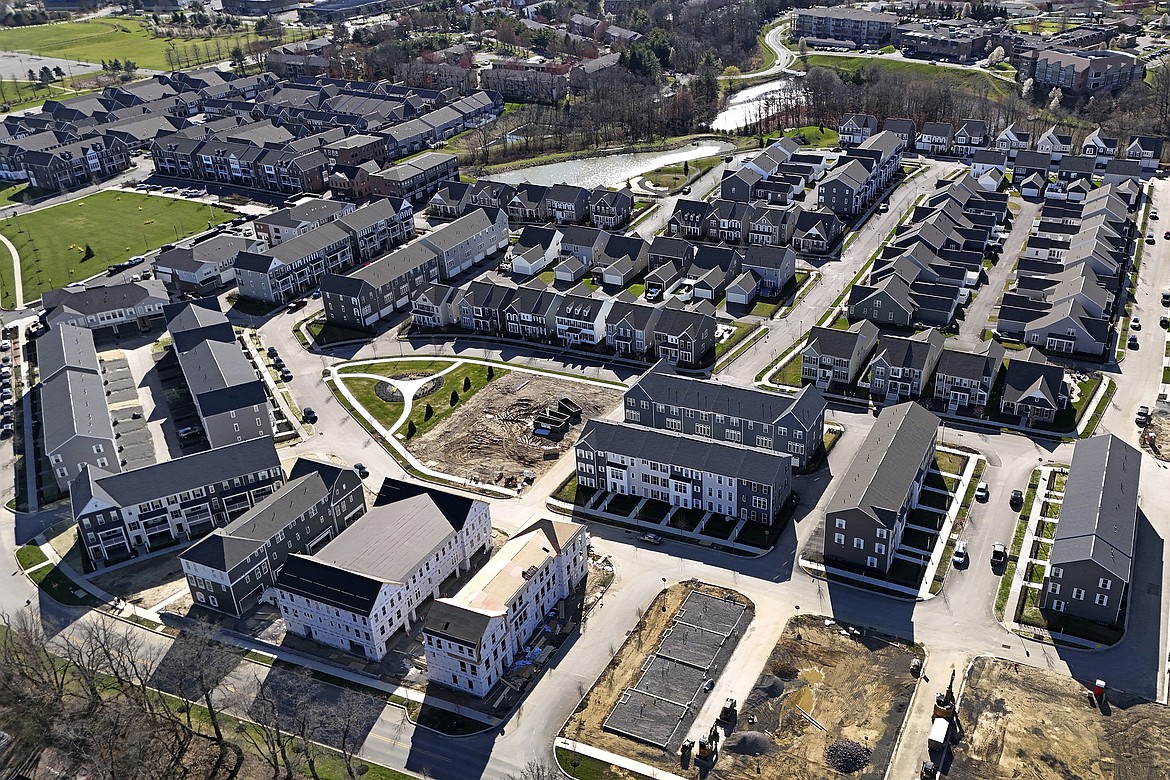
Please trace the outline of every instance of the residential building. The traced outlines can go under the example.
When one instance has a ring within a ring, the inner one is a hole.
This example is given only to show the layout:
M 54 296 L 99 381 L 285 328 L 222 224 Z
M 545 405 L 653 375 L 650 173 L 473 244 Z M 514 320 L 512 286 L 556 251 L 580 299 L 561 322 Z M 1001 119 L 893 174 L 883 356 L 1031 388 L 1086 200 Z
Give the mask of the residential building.
M 197 240 L 189 246 L 182 246 L 160 252 L 153 261 L 154 276 L 172 293 L 202 296 L 236 283 L 234 264 L 236 255 L 243 251 L 258 252 L 264 247 L 257 240 L 220 232 L 203 240 Z
M 168 327 L 174 341 L 173 347 L 208 443 L 212 448 L 246 440 L 272 437 L 273 423 L 265 387 L 255 368 L 244 354 L 225 315 L 219 311 L 217 299 L 212 298 L 167 306 Z
M 714 356 L 716 324 L 715 309 L 709 302 L 703 301 L 691 309 L 673 298 L 659 309 L 659 315 L 654 324 L 654 344 L 656 356 L 675 366 L 693 367 L 710 363 Z
M 815 7 L 797 10 L 791 37 L 793 41 L 808 38 L 830 39 L 848 41 L 865 46 L 877 46 L 888 42 L 900 19 L 894 14 L 878 13 L 851 8 L 839 7 L 830 8 Z
M 429 682 L 459 690 L 479 698 L 486 697 L 517 659 L 525 654 L 529 641 L 556 604 L 575 591 L 587 574 L 589 537 L 585 526 L 567 521 L 542 519 L 511 537 L 497 553 L 453 597 L 437 599 L 431 607 L 422 630 Z
M 70 486 L 70 499 L 73 516 L 78 525 L 79 538 L 90 566 L 99 566 L 200 536 L 242 514 L 284 483 L 284 475 L 271 438 L 258 438 L 119 473 L 87 465 Z
M 933 19 L 925 22 L 912 22 L 897 25 L 892 32 L 892 45 L 913 55 L 963 63 L 972 62 L 985 56 L 994 27 L 983 25 L 968 19 Z
M 429 598 L 439 599 L 442 585 L 450 578 L 469 571 L 474 556 L 491 553 L 490 511 L 487 502 L 387 478 L 370 510 L 320 549 L 290 555 L 279 573 L 272 593 L 289 632 L 378 662 L 385 656 L 392 638 L 418 620 L 418 608 Z
M 1123 150 L 1125 159 L 1139 161 L 1142 174 L 1149 174 L 1158 169 L 1163 148 L 1163 139 L 1155 136 L 1130 136 L 1129 140 Z
M 634 199 L 629 189 L 613 190 L 601 188 L 596 188 L 591 192 L 589 205 L 590 215 L 589 221 L 595 227 L 606 229 L 612 229 L 621 226 L 630 218 L 634 205 Z
M 939 155 L 950 154 L 954 130 L 950 122 L 926 122 L 922 124 L 916 145 L 916 150 L 930 154 Z
M 235 259 L 235 271 L 240 295 L 267 303 L 282 304 L 299 297 L 318 285 L 325 274 L 342 272 L 356 263 L 350 232 L 333 221 L 296 237 L 284 241 L 262 252 L 240 252 Z
M 558 312 L 563 297 L 555 290 L 550 288 L 538 278 L 534 278 L 517 288 L 512 296 L 501 308 L 505 332 L 511 335 L 532 342 L 550 342 L 553 336 L 558 334 Z
M 826 402 L 817 387 L 807 387 L 791 397 L 749 388 L 679 375 L 661 362 L 654 366 L 626 391 L 624 397 L 624 418 L 626 422 L 681 433 L 691 437 L 736 443 L 787 454 L 792 458 L 794 468 L 804 469 L 821 449 Z
M 455 302 L 460 291 L 456 288 L 443 284 L 430 284 L 418 290 L 412 301 L 411 315 L 415 325 L 420 328 L 438 329 L 452 325 L 456 322 Z
M 1045 358 L 1034 349 L 1027 349 L 1012 355 L 1005 370 L 1005 381 L 1000 410 L 1004 415 L 1017 415 L 1026 426 L 1041 423 L 1052 424 L 1058 413 L 1068 405 L 1068 393 L 1063 366 L 1048 363 Z
M 842 116 L 839 126 L 839 141 L 842 146 L 857 146 L 878 132 L 878 121 L 875 116 L 847 113 Z
M 868 364 L 868 359 L 876 344 L 879 332 L 874 324 L 865 320 L 853 324 L 846 330 L 815 326 L 811 329 L 806 345 L 801 353 L 801 381 L 807 383 L 813 383 L 819 390 L 839 390 L 852 384 L 860 377 L 862 368 Z
M 1121 608 L 1133 579 L 1138 515 L 1138 496 L 1142 456 L 1138 450 L 1111 433 L 1077 441 L 1075 446 L 1048 560 L 1048 570 L 1041 587 L 1040 608 L 1103 624 L 1117 625 L 1122 622 Z
M 414 202 L 420 202 L 430 197 L 437 189 L 440 183 L 447 180 L 458 180 L 459 176 L 458 156 L 436 152 L 426 152 L 410 159 L 409 161 L 388 167 L 371 177 L 374 195 L 400 198 Z
M 87 328 L 94 332 L 95 340 L 128 332 L 133 333 L 148 332 L 163 315 L 163 307 L 171 300 L 162 282 L 154 279 L 104 286 L 80 287 L 66 287 L 45 292 L 42 297 L 43 312 L 40 317 L 49 329 L 64 323 Z
M 1037 52 L 1030 74 L 1036 87 L 1059 88 L 1064 96 L 1076 96 L 1087 95 L 1104 90 L 1115 92 L 1144 79 L 1146 68 L 1142 60 L 1133 55 L 1115 51 L 1085 50 L 1059 47 L 1043 49 Z
M 750 446 L 697 438 L 672 431 L 659 430 L 602 419 L 592 419 L 586 423 L 576 444 L 576 466 L 579 485 L 606 492 L 649 498 L 686 509 L 691 508 L 771 526 L 791 491 L 791 458 L 785 454 Z
M 255 235 L 270 247 L 310 232 L 324 225 L 354 212 L 356 208 L 355 203 L 312 197 L 301 199 L 294 205 L 257 218 L 252 222 Z
M 131 160 L 126 144 L 118 138 L 110 136 L 92 136 L 85 139 L 43 150 L 33 149 L 23 155 L 23 167 L 31 187 L 51 191 L 64 191 L 90 185 L 113 176 L 129 168 Z
M 912 401 L 882 410 L 830 500 L 825 519 L 824 557 L 827 565 L 839 563 L 882 575 L 889 572 L 896 550 L 900 544 L 909 512 L 916 506 L 923 483 L 934 459 L 939 418 Z
M 954 152 L 960 156 L 969 157 L 978 151 L 986 148 L 989 142 L 987 122 L 983 120 L 963 119 L 955 130 L 952 143 Z
M 1005 348 L 995 340 L 989 340 L 972 352 L 950 348 L 944 349 L 936 367 L 934 378 L 934 399 L 950 414 L 960 413 L 969 416 L 982 417 L 986 414 L 991 392 L 1000 373 L 1004 367 Z
M 419 291 L 439 280 L 439 258 L 436 251 L 419 240 L 392 251 L 388 254 L 345 275 L 333 273 L 326 274 L 320 283 L 324 314 L 327 323 L 348 329 L 373 331 L 379 323 L 397 312 L 410 308 L 411 302 Z
M 178 556 L 194 601 L 198 605 L 238 617 L 257 605 L 276 582 L 283 565 L 295 554 L 316 552 L 367 511 L 362 481 L 352 469 L 301 458 L 296 461 L 287 482 L 248 511 L 225 526 L 215 529 Z
M 932 328 L 909 337 L 886 335 L 881 336 L 867 370 L 866 382 L 872 395 L 881 403 L 890 404 L 918 398 L 925 389 L 943 352 L 945 337 L 937 330 Z
M 536 275 L 555 263 L 561 253 L 561 242 L 563 235 L 559 229 L 551 226 L 542 227 L 526 226 L 521 232 L 516 243 L 510 248 L 511 266 L 513 273 L 525 276 Z
M 509 241 L 509 222 L 507 214 L 500 209 L 476 208 L 461 217 L 434 230 L 421 238 L 419 242 L 435 251 L 439 259 L 439 274 L 441 280 L 449 280 L 498 251 L 507 249 Z
M 1031 134 L 1027 131 L 1017 128 L 1013 122 L 996 137 L 995 144 L 996 149 L 1007 154 L 1010 160 L 1014 160 L 1019 152 L 1030 150 Z

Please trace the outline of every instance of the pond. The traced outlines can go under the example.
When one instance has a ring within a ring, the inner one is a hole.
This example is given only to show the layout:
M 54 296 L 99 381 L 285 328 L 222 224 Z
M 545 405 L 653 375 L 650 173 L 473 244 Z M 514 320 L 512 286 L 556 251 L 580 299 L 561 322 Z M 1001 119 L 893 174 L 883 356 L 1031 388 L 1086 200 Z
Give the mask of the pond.
M 732 132 L 778 111 L 773 105 L 795 87 L 795 80 L 791 78 L 781 78 L 732 93 L 726 107 L 716 115 L 711 124 L 712 131 Z
M 659 152 L 627 153 L 571 160 L 534 166 L 487 177 L 494 181 L 512 184 L 527 182 L 546 186 L 561 183 L 569 183 L 588 188 L 603 186 L 622 187 L 627 181 L 660 167 L 711 156 L 727 154 L 735 149 L 734 143 L 720 141 L 697 141 L 675 150 Z

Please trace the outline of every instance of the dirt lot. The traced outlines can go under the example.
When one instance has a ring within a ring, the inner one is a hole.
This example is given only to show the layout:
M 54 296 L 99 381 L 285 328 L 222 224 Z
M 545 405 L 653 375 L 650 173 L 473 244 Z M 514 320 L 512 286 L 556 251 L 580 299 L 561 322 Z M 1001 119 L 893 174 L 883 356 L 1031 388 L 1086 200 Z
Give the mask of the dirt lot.
M 976 659 L 962 691 L 959 713 L 964 738 L 955 746 L 955 756 L 948 775 L 951 780 L 991 780 L 995 778 L 1075 778 L 1079 780 L 1160 780 L 1170 776 L 1170 743 L 1165 736 L 1170 727 L 1170 708 L 1110 691 L 1104 712 L 1089 705 L 1088 689 L 1075 679 L 997 659 Z
M 174 554 L 150 559 L 104 574 L 91 577 L 91 582 L 115 596 L 122 598 L 139 607 L 151 608 L 169 596 L 179 591 L 186 591 L 187 587 L 178 556 Z
M 692 581 L 672 585 L 665 593 L 660 593 L 645 610 L 642 618 L 619 649 L 616 637 L 610 651 L 615 657 L 569 719 L 561 732 L 562 736 L 623 755 L 670 772 L 680 772 L 680 764 L 677 756 L 629 738 L 604 730 L 603 725 L 623 692 L 636 684 L 641 676 L 646 657 L 658 647 L 663 631 L 670 626 L 679 607 L 694 589 L 720 598 L 736 598 L 742 603 L 745 599 L 736 592 Z
M 737 725 L 725 742 L 711 776 L 715 778 L 744 778 L 753 777 L 820 780 L 837 774 L 825 761 L 825 747 L 842 738 L 870 747 L 874 751 L 867 766 L 848 777 L 873 779 L 883 777 L 917 680 L 910 672 L 911 659 L 922 654 L 916 648 L 886 642 L 875 638 L 841 634 L 840 625 L 825 626 L 823 617 L 809 615 L 790 621 L 747 701 L 741 703 Z M 734 746 L 748 732 L 764 749 L 765 758 L 757 764 L 757 759 Z M 821 731 L 801 714 L 801 708 L 827 730 Z
M 559 454 L 570 451 L 581 429 L 581 424 L 572 425 L 559 443 L 533 436 L 532 418 L 550 404 L 554 406 L 560 398 L 569 397 L 582 407 L 582 420 L 605 414 L 621 401 L 621 389 L 589 385 L 521 372 L 511 372 L 491 382 L 422 436 L 408 441 L 407 446 L 418 459 L 432 468 L 463 477 L 475 477 L 486 483 L 496 484 L 517 476 L 524 470 L 535 471 L 537 478 L 556 463 L 556 458 L 545 458 L 540 445 L 559 445 Z

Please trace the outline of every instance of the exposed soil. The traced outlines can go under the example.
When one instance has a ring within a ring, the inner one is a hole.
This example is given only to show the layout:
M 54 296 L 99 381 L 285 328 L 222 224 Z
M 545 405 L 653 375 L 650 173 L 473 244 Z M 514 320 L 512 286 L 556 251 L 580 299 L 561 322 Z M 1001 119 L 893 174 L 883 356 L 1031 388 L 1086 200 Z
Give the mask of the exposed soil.
M 884 776 L 917 679 L 910 671 L 911 659 L 922 656 L 918 648 L 845 632 L 839 624 L 824 625 L 825 618 L 811 615 L 791 619 L 748 699 L 741 706 L 736 728 L 728 738 L 710 777 L 723 779 L 758 777 L 778 779 L 820 780 L 836 776 L 876 780 Z M 851 740 L 872 751 L 868 763 L 859 771 L 839 776 L 826 761 L 826 748 L 840 740 Z M 749 738 L 761 758 L 739 747 L 739 739 Z M 819 729 L 801 710 L 825 728 Z M 765 735 L 767 744 L 760 744 L 759 734 Z
M 693 581 L 675 584 L 659 595 L 646 608 L 642 618 L 619 649 L 617 637 L 610 649 L 613 659 L 570 718 L 561 733 L 564 737 L 619 754 L 670 772 L 679 773 L 680 765 L 677 756 L 635 740 L 604 730 L 603 725 L 624 691 L 636 685 L 641 676 L 646 658 L 658 647 L 663 633 L 672 623 L 678 609 L 693 590 L 723 598 L 733 598 L 743 603 L 747 600 L 737 592 Z
M 621 390 L 514 371 L 495 379 L 477 392 L 425 434 L 406 443 L 412 454 L 429 467 L 461 477 L 475 478 L 489 484 L 508 484 L 517 480 L 524 471 L 535 472 L 535 479 L 552 467 L 560 456 L 571 449 L 581 431 L 582 423 L 572 424 L 562 438 L 556 441 L 533 435 L 533 418 L 551 405 L 555 408 L 559 399 L 568 397 L 581 406 L 583 421 L 606 413 L 621 402 Z
M 153 558 L 118 569 L 112 572 L 91 577 L 91 582 L 104 590 L 137 606 L 149 609 L 176 592 L 188 590 L 181 564 L 176 554 Z
M 1170 709 L 1120 692 L 1107 691 L 1105 707 L 1099 709 L 1090 703 L 1090 689 L 1074 679 L 1004 660 L 979 658 L 973 664 L 961 696 L 959 712 L 962 739 L 955 745 L 949 780 L 993 780 L 997 778 L 1052 778 L 1084 780 L 1160 780 L 1170 776 L 1170 743 L 1165 736 L 1170 727 Z

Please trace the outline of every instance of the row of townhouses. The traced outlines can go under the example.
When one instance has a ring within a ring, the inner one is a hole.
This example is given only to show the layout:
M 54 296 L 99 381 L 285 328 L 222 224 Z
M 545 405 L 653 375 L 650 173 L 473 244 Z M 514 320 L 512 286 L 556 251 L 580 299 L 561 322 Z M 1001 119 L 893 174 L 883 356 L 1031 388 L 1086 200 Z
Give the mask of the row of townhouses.
M 432 216 L 448 218 L 458 217 L 477 207 L 489 207 L 503 209 L 511 222 L 524 223 L 586 224 L 603 229 L 613 229 L 622 225 L 630 218 L 634 205 L 633 196 L 628 189 L 615 190 L 599 187 L 591 189 L 565 184 L 548 186 L 524 183 L 513 186 L 483 179 L 470 183 L 453 180 L 443 181 L 428 203 L 428 211 Z
M 258 221 L 255 234 L 266 239 L 266 246 L 242 250 L 236 255 L 233 266 L 240 296 L 272 303 L 284 303 L 301 296 L 318 285 L 326 274 L 342 272 L 379 257 L 414 235 L 413 209 L 407 201 L 397 198 L 382 198 L 355 209 L 351 205 L 311 199 Z
M 818 152 L 802 152 L 799 144 L 792 138 L 782 137 L 772 142 L 758 153 L 741 161 L 738 168 L 725 165 L 718 196 L 722 199 L 747 203 L 761 201 L 771 204 L 785 205 L 803 197 L 805 189 L 812 186 L 824 176 L 828 168 L 826 157 Z
M 1052 424 L 1061 410 L 1066 408 L 1070 397 L 1063 367 L 1048 362 L 1041 354 L 1030 348 L 1013 354 L 1005 366 L 1005 347 L 991 340 L 978 349 L 969 351 L 946 346 L 944 337 L 933 329 L 911 336 L 883 334 L 869 321 L 860 321 L 846 330 L 814 326 L 801 353 L 801 382 L 826 392 L 844 393 L 854 386 L 868 391 L 881 405 L 916 399 L 939 411 L 983 419 L 992 411 L 1027 424 Z M 996 387 L 1001 390 L 997 405 L 993 405 Z M 932 387 L 932 394 L 924 395 Z
M 1124 143 L 1109 137 L 1098 128 L 1088 133 L 1077 143 L 1072 133 L 1053 126 L 1033 140 L 1032 133 L 1012 123 L 994 136 L 985 120 L 964 119 L 956 126 L 949 122 L 926 122 L 920 127 L 912 119 L 888 118 L 881 122 L 882 132 L 892 132 L 902 140 L 906 148 L 933 155 L 952 155 L 967 157 L 989 150 L 1006 153 L 1010 161 L 1015 161 L 1022 152 L 1034 151 L 1044 156 L 1028 157 L 1022 172 L 1033 167 L 1055 172 L 1065 156 L 1093 158 L 1093 165 L 1089 172 L 1114 177 L 1148 174 L 1157 169 L 1162 152 L 1163 139 L 1152 136 L 1133 135 Z M 878 134 L 879 120 L 876 116 L 846 113 L 842 117 L 839 127 L 841 145 L 848 147 L 856 146 Z M 1068 168 L 1070 174 L 1080 167 Z
M 817 187 L 817 205 L 847 219 L 855 218 L 865 212 L 884 192 L 894 178 L 901 173 L 901 163 L 905 144 L 896 134 L 884 130 L 867 138 L 855 145 L 850 145 Z
M 1108 354 L 1120 309 L 1117 305 L 1139 234 L 1126 202 L 1114 192 L 1114 185 L 1094 189 L 1083 202 L 1046 202 L 1030 230 L 1013 286 L 1003 293 L 995 328 L 998 334 L 1052 354 L 1073 354 L 1100 358 Z
M 681 199 L 675 201 L 675 209 L 667 224 L 667 235 L 695 241 L 721 242 L 738 245 L 776 247 L 790 246 L 803 255 L 823 255 L 839 241 L 844 232 L 844 224 L 834 211 L 821 208 L 809 209 L 799 204 L 771 205 L 761 200 L 749 202 L 719 198 L 712 201 Z
M 1009 215 L 1007 194 L 985 190 L 978 181 L 969 176 L 954 182 L 946 182 L 913 208 L 907 220 L 895 228 L 893 237 L 884 243 L 864 283 L 854 284 L 849 291 L 846 312 L 850 321 L 869 320 L 879 325 L 901 327 L 951 327 L 961 308 L 985 280 L 983 265 L 985 258 L 997 251 Z
M 102 286 L 66 287 L 45 292 L 42 297 L 42 322 L 50 329 L 63 324 L 86 328 L 93 331 L 94 338 L 99 340 L 127 333 L 132 334 L 149 331 L 164 318 L 164 307 L 171 301 L 164 286 L 157 278 Z
M 422 289 L 411 305 L 414 326 L 426 330 L 457 328 L 467 332 L 577 348 L 601 349 L 634 360 L 649 361 L 665 360 L 672 365 L 694 367 L 710 365 L 716 342 L 716 309 L 707 300 L 689 306 L 674 298 L 660 307 L 640 301 L 626 291 L 614 297 L 598 297 L 583 283 L 563 293 L 549 288 L 537 278 L 520 286 L 505 280 L 475 280 L 461 289 L 439 284 Z

